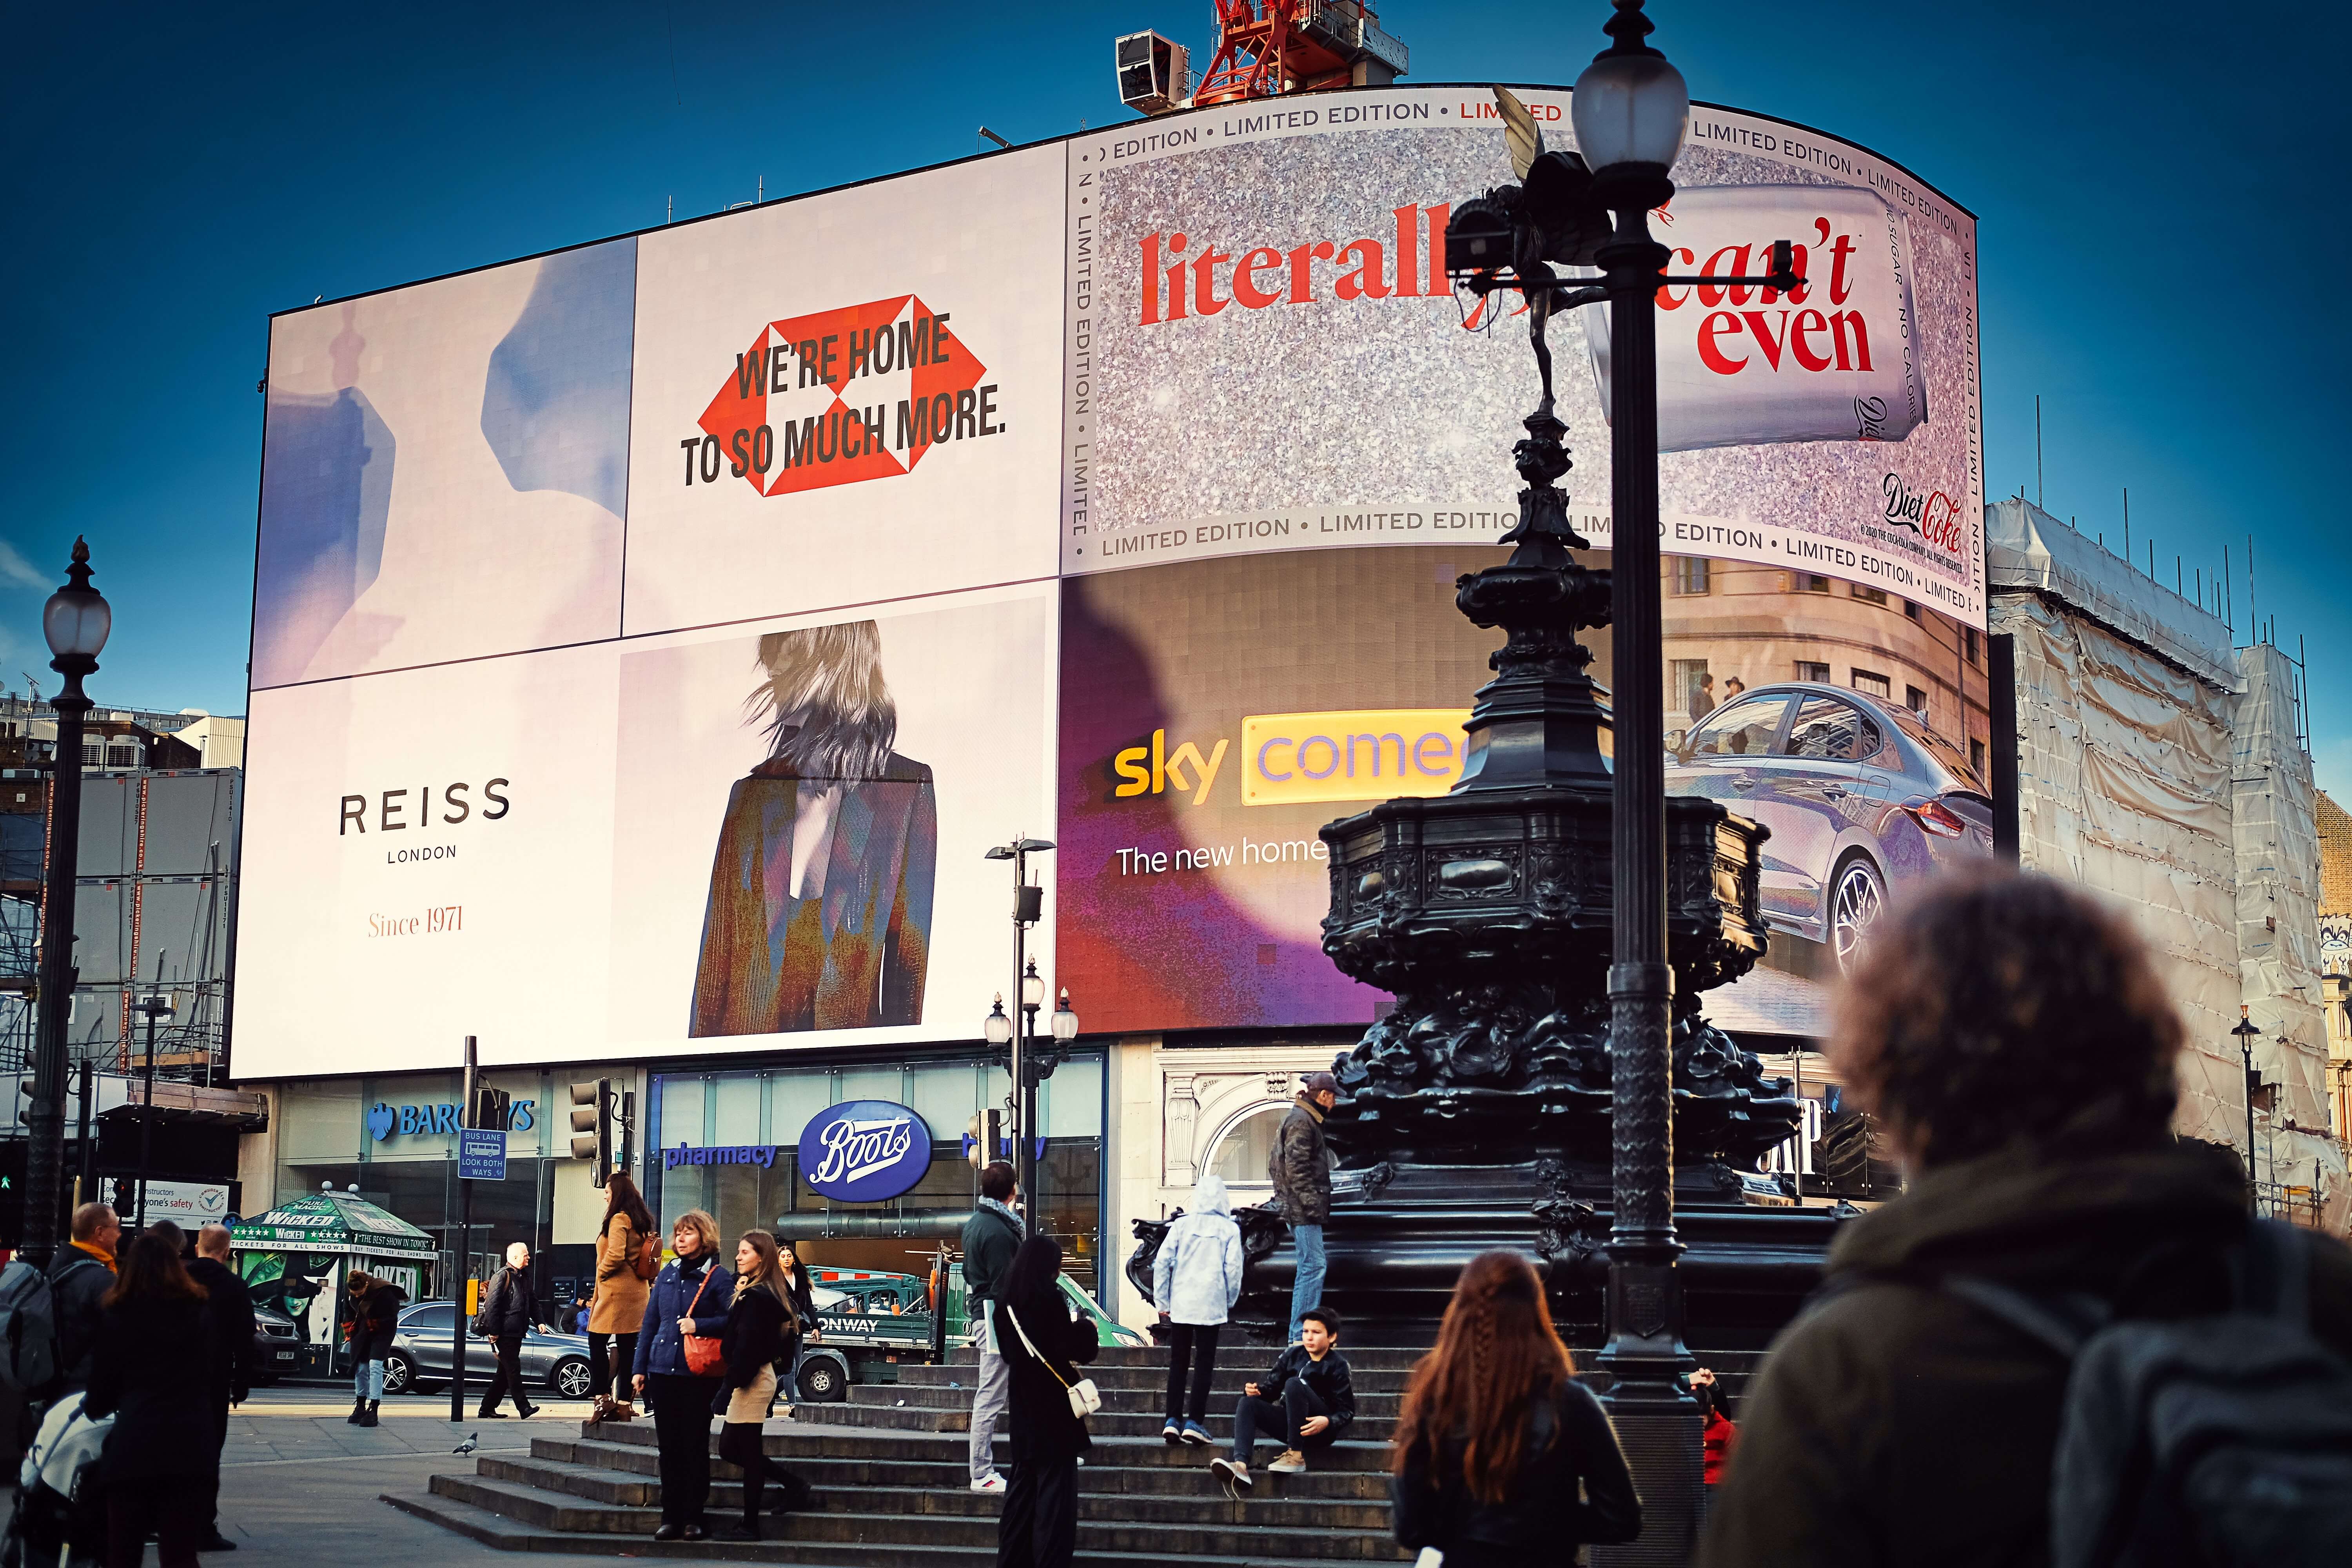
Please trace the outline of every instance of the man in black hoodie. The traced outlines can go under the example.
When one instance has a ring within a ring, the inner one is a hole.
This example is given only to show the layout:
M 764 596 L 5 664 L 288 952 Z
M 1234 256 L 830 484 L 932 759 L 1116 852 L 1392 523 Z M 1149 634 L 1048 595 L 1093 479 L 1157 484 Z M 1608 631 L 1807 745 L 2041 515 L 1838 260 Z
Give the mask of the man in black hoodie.
M 209 1481 L 205 1495 L 205 1515 L 197 1531 L 199 1552 L 235 1550 L 236 1543 L 222 1535 L 217 1520 L 220 1456 L 225 1444 L 229 1409 L 248 1398 L 256 1329 L 250 1292 L 231 1264 L 231 1232 L 225 1226 L 213 1223 L 201 1227 L 195 1241 L 196 1258 L 187 1265 L 190 1277 L 205 1289 L 207 1308 L 214 1334 L 214 1355 L 211 1368 L 214 1424 Z

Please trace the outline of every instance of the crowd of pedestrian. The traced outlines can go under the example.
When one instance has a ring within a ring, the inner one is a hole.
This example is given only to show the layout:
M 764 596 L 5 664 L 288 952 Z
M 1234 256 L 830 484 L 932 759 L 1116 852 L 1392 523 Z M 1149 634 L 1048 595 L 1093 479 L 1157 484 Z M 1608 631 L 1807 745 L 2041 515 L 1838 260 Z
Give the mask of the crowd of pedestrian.
M 2138 939 L 2085 896 L 2042 879 L 1987 874 L 1949 879 L 1889 918 L 1841 990 L 1830 1049 L 1851 1093 L 1874 1110 L 1908 1176 L 1905 1193 L 1840 1230 L 1819 1296 L 1775 1343 L 1738 1414 L 1708 1368 L 1687 1374 L 1708 1501 L 1696 1560 L 1706 1568 L 1809 1563 L 2042 1563 L 2088 1529 L 2120 1542 L 2252 1540 L 2214 1489 L 2187 1483 L 2085 1511 L 2079 1469 L 2104 1439 L 2140 1467 L 2202 1464 L 2216 1447 L 2248 1475 L 2293 1435 L 2298 1479 L 2262 1495 L 2280 1552 L 2240 1555 L 2275 1565 L 2352 1558 L 2352 1489 L 2351 1384 L 2352 1252 L 2335 1241 L 2252 1221 L 2243 1168 L 2172 1133 L 2182 1027 Z M 12 1531 L 35 1551 L 134 1568 L 152 1533 L 165 1568 L 232 1546 L 217 1522 L 219 1464 L 230 1409 L 250 1391 L 254 1308 L 217 1225 L 189 1239 L 167 1221 L 127 1239 L 111 1208 L 85 1204 L 45 1275 L 10 1274 L 0 1309 L 17 1312 L 0 1384 L 43 1367 L 32 1410 L 50 1454 L 107 1425 L 91 1489 L 48 1517 L 21 1498 Z M 665 1263 L 656 1219 L 626 1176 L 610 1182 L 592 1295 L 572 1304 L 589 1338 L 594 1419 L 625 1421 L 650 1405 L 661 1478 L 659 1542 L 760 1542 L 765 1520 L 811 1504 L 811 1488 L 765 1452 L 764 1432 L 818 1331 L 811 1271 L 770 1231 L 750 1230 L 726 1248 L 711 1214 L 692 1208 L 672 1220 Z M 1496 1250 L 1463 1268 L 1432 1350 L 1412 1368 L 1388 1449 L 1394 1538 L 1458 1568 L 1518 1568 L 1641 1538 L 1645 1511 L 1602 1404 L 1580 1380 L 1529 1259 Z M 1025 1217 L 1013 1168 L 991 1163 L 961 1243 L 977 1359 L 968 1465 L 972 1490 L 1002 1494 L 998 1568 L 1066 1568 L 1076 1552 L 1078 1480 L 1102 1394 L 1087 1373 L 1101 1338 L 1066 1292 L 1061 1244 Z M 1296 1257 L 1288 1336 L 1234 1406 L 1229 1446 L 1208 1467 L 1235 1501 L 1252 1492 L 1257 1445 L 1278 1445 L 1266 1474 L 1306 1472 L 1354 1426 L 1358 1400 L 1322 1263 L 1332 1184 L 1324 1129 L 1337 1084 L 1306 1077 L 1273 1144 L 1268 1172 Z M 1150 1279 L 1169 1352 L 1162 1439 L 1213 1448 L 1209 1397 L 1247 1259 L 1225 1182 L 1208 1173 L 1162 1236 Z M 496 1348 L 496 1371 L 477 1415 L 534 1414 L 520 1379 L 519 1343 L 541 1318 L 529 1247 L 518 1242 L 483 1290 L 475 1329 Z M 394 1282 L 355 1268 L 345 1279 L 342 1321 L 353 1364 L 352 1425 L 375 1426 L 404 1295 Z M 2199 1453 L 2179 1456 L 2138 1404 L 2109 1398 L 2121 1364 L 2144 1382 L 2203 1369 Z M 718 1456 L 742 1476 L 740 1518 L 714 1531 L 709 1513 L 714 1416 Z M 24 1356 L 25 1277 L 46 1288 L 48 1359 Z M 2075 1354 L 2108 1330 L 2138 1333 L 2139 1363 Z

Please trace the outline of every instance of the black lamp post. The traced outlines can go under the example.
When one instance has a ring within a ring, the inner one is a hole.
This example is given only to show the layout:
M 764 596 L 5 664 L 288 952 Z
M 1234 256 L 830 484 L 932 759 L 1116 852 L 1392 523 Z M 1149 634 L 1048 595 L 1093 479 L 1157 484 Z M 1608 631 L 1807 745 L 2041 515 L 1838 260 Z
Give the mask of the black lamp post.
M 2247 1138 L 2247 1173 L 2250 1212 L 2260 1213 L 2256 1182 L 2254 1099 L 2258 1081 L 2252 1061 L 2252 1043 L 2260 1035 L 2260 1029 L 2250 1022 L 2248 1005 L 2242 1004 L 2240 1020 L 2231 1032 L 2240 1039 L 2243 1059 L 2243 1088 L 2245 1101 Z
M 66 584 L 44 606 L 44 632 L 64 685 L 53 703 L 57 730 L 49 805 L 48 846 L 40 932 L 39 1005 L 21 1250 L 35 1266 L 46 1266 L 58 1237 L 68 1022 L 76 973 L 73 953 L 84 720 L 92 704 L 82 690 L 82 679 L 94 672 L 110 630 L 110 607 L 90 583 L 88 546 L 78 537 Z
M 1013 1144 L 1016 1181 L 1028 1202 L 1031 1227 L 1035 1228 L 1042 1211 L 1034 1185 L 1035 1176 L 1032 1127 L 1034 1107 L 1027 1028 L 1015 1026 L 1003 1014 L 1001 994 L 983 1030 L 991 1045 L 1010 1045 L 1010 1073 L 1013 1089 L 1009 1132 Z M 1033 1024 L 1034 1005 L 1027 994 L 1030 985 L 1037 986 L 1037 1001 L 1042 1003 L 1043 984 L 1025 955 L 1026 931 L 1042 918 L 1042 888 L 1031 882 L 1027 868 L 1028 856 L 1055 849 L 1054 842 L 1022 835 L 984 853 L 987 859 L 1012 861 L 1014 877 L 1014 897 L 1012 915 L 1014 931 L 1013 973 L 1016 1010 Z

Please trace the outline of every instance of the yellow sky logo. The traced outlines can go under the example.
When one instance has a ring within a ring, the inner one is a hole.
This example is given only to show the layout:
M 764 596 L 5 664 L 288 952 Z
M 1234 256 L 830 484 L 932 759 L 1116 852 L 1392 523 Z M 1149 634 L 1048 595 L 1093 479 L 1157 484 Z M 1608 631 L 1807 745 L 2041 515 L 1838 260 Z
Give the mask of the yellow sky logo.
M 1463 768 L 1466 709 L 1345 710 L 1246 716 L 1243 719 L 1238 762 L 1242 804 L 1248 806 L 1380 800 L 1399 796 L 1444 795 L 1459 778 Z M 1118 799 L 1189 792 L 1192 805 L 1205 805 L 1228 757 L 1231 737 L 1218 737 L 1206 752 L 1190 739 L 1170 747 L 1166 730 L 1156 730 L 1148 743 L 1123 749 L 1113 758 Z

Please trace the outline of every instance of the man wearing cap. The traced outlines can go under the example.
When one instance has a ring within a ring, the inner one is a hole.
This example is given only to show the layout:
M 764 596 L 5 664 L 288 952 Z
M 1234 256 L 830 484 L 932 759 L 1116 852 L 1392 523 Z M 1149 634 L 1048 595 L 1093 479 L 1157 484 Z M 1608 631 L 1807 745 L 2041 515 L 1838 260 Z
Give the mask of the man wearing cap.
M 1330 1211 L 1331 1178 L 1322 1122 L 1337 1099 L 1337 1079 L 1328 1071 L 1305 1075 L 1295 1103 L 1277 1131 L 1269 1163 L 1269 1172 L 1284 1217 L 1292 1228 L 1296 1260 L 1295 1281 L 1287 1342 L 1297 1342 L 1302 1335 L 1304 1313 L 1320 1305 L 1326 1269 L 1324 1230 Z

